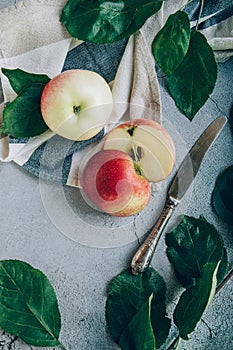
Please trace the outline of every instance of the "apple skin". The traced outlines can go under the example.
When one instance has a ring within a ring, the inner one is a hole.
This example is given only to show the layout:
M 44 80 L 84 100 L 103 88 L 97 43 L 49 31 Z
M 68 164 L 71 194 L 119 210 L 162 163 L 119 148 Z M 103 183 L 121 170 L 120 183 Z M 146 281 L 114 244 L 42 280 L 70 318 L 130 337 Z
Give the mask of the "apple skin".
M 130 156 L 124 152 L 116 150 L 101 150 L 92 156 L 87 162 L 80 176 L 81 177 L 80 182 L 83 194 L 89 205 L 95 206 L 101 210 L 113 216 L 124 217 L 133 215 L 139 212 L 148 204 L 150 197 L 150 187 L 148 182 L 143 176 L 138 173 L 134 163 Z
M 100 75 L 92 71 L 77 69 L 71 69 L 63 72 L 49 81 L 44 88 L 41 98 L 41 111 L 44 121 L 53 132 L 61 136 L 71 140 L 78 141 L 87 140 L 97 135 L 108 121 L 112 111 L 113 102 L 112 93 L 108 84 Z
M 173 141 L 166 129 L 158 123 L 152 120 L 141 118 L 120 124 L 108 133 L 105 139 L 104 149 L 117 149 L 129 154 L 140 168 L 142 173 L 147 180 L 151 182 L 158 182 L 163 180 L 169 176 L 174 166 L 175 160 L 175 149 Z

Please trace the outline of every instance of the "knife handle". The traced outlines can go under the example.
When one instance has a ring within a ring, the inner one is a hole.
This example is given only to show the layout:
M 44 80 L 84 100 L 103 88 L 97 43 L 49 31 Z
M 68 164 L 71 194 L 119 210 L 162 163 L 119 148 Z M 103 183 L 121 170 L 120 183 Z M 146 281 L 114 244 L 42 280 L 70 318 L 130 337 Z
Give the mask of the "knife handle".
M 137 251 L 133 257 L 131 263 L 131 269 L 133 274 L 136 275 L 143 272 L 149 265 L 154 255 L 155 249 L 162 234 L 169 220 L 172 215 L 175 208 L 178 204 L 180 202 L 170 197 L 168 197 L 163 210 L 160 216 L 152 230 L 150 234 L 142 244 Z

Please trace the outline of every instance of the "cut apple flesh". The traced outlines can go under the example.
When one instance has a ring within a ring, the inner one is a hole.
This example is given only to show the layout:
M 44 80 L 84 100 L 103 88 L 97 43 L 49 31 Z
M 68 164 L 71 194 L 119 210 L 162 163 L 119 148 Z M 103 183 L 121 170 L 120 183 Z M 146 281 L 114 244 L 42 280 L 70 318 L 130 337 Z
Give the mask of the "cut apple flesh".
M 104 145 L 104 149 L 117 149 L 128 153 L 140 168 L 144 177 L 149 181 L 154 182 L 158 182 L 166 178 L 171 172 L 174 166 L 175 154 L 174 144 L 170 136 L 165 129 L 158 124 L 154 122 L 154 126 L 142 124 L 133 126 L 131 125 L 123 124 L 114 129 L 108 134 Z

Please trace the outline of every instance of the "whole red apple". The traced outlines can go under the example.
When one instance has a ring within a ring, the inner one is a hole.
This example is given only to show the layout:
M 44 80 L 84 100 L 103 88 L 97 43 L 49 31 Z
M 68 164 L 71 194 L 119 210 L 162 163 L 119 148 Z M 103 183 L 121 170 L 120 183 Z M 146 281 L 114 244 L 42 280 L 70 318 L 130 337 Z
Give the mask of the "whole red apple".
M 134 163 L 132 159 L 127 153 L 117 150 L 102 150 L 93 155 L 86 164 L 82 172 L 80 181 L 83 195 L 88 202 L 105 212 L 114 216 L 118 216 L 123 217 L 133 215 L 141 211 L 147 204 L 150 198 L 150 187 L 148 182 L 141 173 L 139 167 Z

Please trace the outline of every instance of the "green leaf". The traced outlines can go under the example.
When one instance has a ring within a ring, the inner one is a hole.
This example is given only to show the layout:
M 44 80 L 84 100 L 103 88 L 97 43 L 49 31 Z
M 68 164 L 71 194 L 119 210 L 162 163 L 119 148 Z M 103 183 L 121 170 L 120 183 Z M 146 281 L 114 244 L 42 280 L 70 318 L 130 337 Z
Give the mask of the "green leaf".
M 126 349 L 145 350 L 152 350 L 156 348 L 155 340 L 152 326 L 150 320 L 151 301 L 153 297 L 153 292 L 148 300 L 141 306 L 131 321 L 127 326 L 121 335 L 119 341 L 119 345 L 122 350 Z M 138 329 L 139 324 L 141 328 L 141 334 L 135 333 L 135 329 Z
M 186 54 L 189 46 L 190 38 L 190 24 L 188 15 L 185 12 L 179 11 L 170 16 L 162 29 L 158 33 L 155 38 L 152 44 L 152 51 L 155 58 L 156 62 L 162 70 L 166 75 L 171 75 L 181 62 Z
M 75 37 L 82 40 L 97 43 L 109 43 L 121 40 L 122 39 L 128 37 L 139 29 L 149 17 L 156 13 L 161 8 L 163 1 L 161 0 L 129 0 L 121 1 L 117 0 L 109 1 L 99 0 L 95 1 L 91 0 L 69 0 L 63 9 L 60 21 L 63 22 L 71 36 Z
M 202 267 L 201 275 L 196 284 L 196 285 L 183 292 L 175 309 L 174 314 L 174 321 L 178 328 L 180 337 L 187 340 L 190 333 L 194 330 L 196 325 L 201 318 L 205 310 L 208 306 L 212 299 L 215 293 L 217 280 L 216 276 L 219 264 L 220 263 L 207 263 Z
M 217 67 L 213 52 L 205 37 L 200 32 L 194 31 L 191 34 L 190 44 L 188 50 L 188 51 L 183 60 L 173 73 L 173 74 L 167 77 L 167 82 L 170 93 L 179 109 L 185 113 L 186 116 L 191 120 L 206 101 L 214 88 L 217 77 Z
M 179 281 L 185 288 L 195 285 L 200 277 L 203 266 L 207 263 L 216 263 L 222 259 L 224 251 L 223 248 L 223 241 L 220 235 L 214 226 L 209 223 L 203 218 L 198 219 L 188 216 L 184 216 L 182 220 L 177 227 L 174 228 L 172 232 L 166 235 L 167 255 L 172 264 Z M 222 270 L 225 270 L 224 265 Z
M 157 349 L 161 347 L 167 338 L 168 336 L 171 324 L 171 320 L 167 317 L 165 316 L 166 314 L 165 295 L 166 291 L 165 286 L 165 284 L 163 281 L 164 287 L 162 288 L 161 289 L 161 293 L 159 292 L 153 294 L 153 298 L 151 306 L 151 321 L 156 341 L 156 347 Z
M 132 340 L 135 344 L 142 344 L 145 339 L 147 344 L 151 342 L 153 345 L 153 338 L 151 335 L 151 324 L 153 328 L 154 336 L 157 348 L 164 342 L 168 334 L 170 327 L 170 320 L 166 317 L 165 302 L 165 284 L 162 278 L 156 271 L 151 268 L 147 268 L 142 275 L 132 275 L 130 269 L 123 272 L 113 279 L 110 285 L 106 307 L 106 319 L 110 335 L 117 344 L 121 343 L 122 349 L 133 350 L 139 349 L 143 350 L 147 349 L 146 345 L 140 348 L 128 347 Z M 146 313 L 147 307 L 150 303 L 149 299 L 153 293 L 153 298 L 151 302 L 151 309 L 150 313 Z M 144 327 L 147 323 L 147 328 Z
M 45 123 L 41 114 L 40 105 L 41 95 L 43 91 L 45 85 L 43 84 L 34 82 L 27 85 L 23 88 L 15 99 L 8 105 L 6 107 L 3 112 L 2 131 L 7 134 L 17 138 L 30 137 L 38 135 L 42 133 L 48 129 L 48 127 Z
M 217 215 L 222 219 L 229 224 L 233 225 L 233 165 L 231 165 L 231 166 L 224 170 L 218 177 L 216 181 L 214 189 L 212 195 L 212 205 Z
M 50 78 L 46 75 L 29 73 L 20 69 L 10 69 L 2 68 L 2 72 L 8 79 L 13 89 L 17 94 L 30 83 L 35 82 L 45 84 L 50 81 Z
M 55 346 L 60 345 L 58 338 L 61 326 L 60 315 L 55 293 L 50 283 L 47 278 L 43 273 L 24 262 L 15 260 L 0 261 L 0 327 L 7 332 L 18 336 L 27 343 L 36 346 Z

